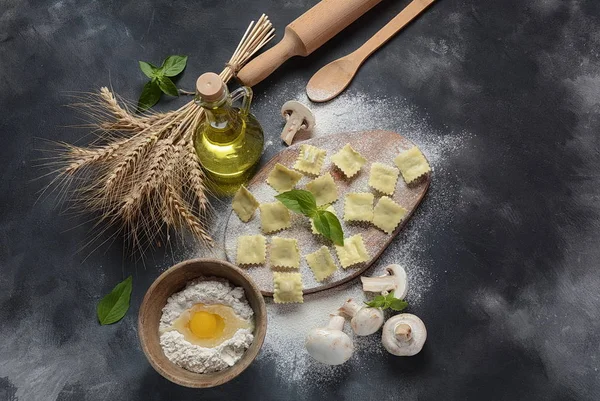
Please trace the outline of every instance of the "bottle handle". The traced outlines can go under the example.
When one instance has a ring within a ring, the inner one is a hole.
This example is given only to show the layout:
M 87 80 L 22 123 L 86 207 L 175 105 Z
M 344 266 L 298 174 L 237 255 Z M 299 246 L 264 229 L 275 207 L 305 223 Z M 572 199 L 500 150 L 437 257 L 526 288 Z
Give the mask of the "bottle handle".
M 247 116 L 249 113 L 250 107 L 252 100 L 253 96 L 253 92 L 251 88 L 246 86 L 243 86 L 231 92 L 231 99 L 232 103 L 239 99 L 243 97 L 242 104 L 241 109 L 240 107 L 240 112 L 243 116 Z

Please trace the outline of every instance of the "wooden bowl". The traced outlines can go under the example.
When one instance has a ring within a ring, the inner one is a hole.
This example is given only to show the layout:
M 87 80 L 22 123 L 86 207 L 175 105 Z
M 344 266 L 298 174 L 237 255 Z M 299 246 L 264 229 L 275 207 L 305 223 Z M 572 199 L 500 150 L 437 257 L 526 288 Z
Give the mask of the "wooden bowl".
M 142 348 L 149 362 L 156 371 L 168 380 L 183 386 L 195 388 L 206 388 L 220 385 L 236 377 L 248 367 L 256 357 L 263 343 L 266 334 L 267 316 L 265 303 L 260 291 L 247 274 L 232 264 L 225 261 L 213 259 L 192 259 L 177 264 L 160 275 L 149 288 L 142 302 L 138 317 L 138 332 Z M 159 324 L 163 309 L 169 296 L 183 289 L 188 282 L 201 276 L 213 276 L 227 279 L 233 284 L 244 288 L 246 298 L 253 310 L 255 323 L 254 340 L 238 362 L 233 366 L 218 372 L 200 374 L 189 371 L 171 362 L 164 354 L 159 339 Z

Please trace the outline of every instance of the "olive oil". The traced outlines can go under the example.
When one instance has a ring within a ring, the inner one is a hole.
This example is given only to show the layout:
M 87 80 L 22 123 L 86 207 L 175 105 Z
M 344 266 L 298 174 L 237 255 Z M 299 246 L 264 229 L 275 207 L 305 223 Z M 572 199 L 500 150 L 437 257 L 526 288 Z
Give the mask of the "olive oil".
M 237 189 L 245 180 L 252 167 L 257 163 L 263 153 L 264 137 L 262 128 L 257 120 L 249 111 L 252 95 L 251 89 L 247 87 L 241 87 L 230 94 L 220 77 L 213 73 L 206 73 L 199 78 L 197 84 L 197 101 L 205 110 L 205 120 L 199 127 L 195 135 L 194 143 L 201 165 L 209 177 L 217 186 L 227 190 Z M 233 102 L 243 97 L 242 108 L 232 107 Z

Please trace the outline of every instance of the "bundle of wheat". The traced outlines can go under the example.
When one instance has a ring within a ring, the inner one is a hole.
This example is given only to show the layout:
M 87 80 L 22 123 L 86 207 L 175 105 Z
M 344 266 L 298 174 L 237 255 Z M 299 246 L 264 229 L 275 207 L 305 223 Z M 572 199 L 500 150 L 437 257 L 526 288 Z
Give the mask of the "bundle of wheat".
M 199 163 L 193 144 L 195 131 L 204 118 L 202 108 L 193 101 L 174 111 L 163 113 L 149 112 L 142 114 L 132 113 L 127 103 L 116 97 L 108 88 L 102 87 L 99 92 L 87 96 L 80 102 L 72 105 L 94 119 L 91 126 L 99 135 L 97 140 L 86 148 L 63 143 L 61 149 L 54 161 L 58 166 L 56 179 L 52 182 L 58 182 L 72 194 L 71 199 L 82 210 L 99 214 L 104 227 L 117 225 L 124 230 L 126 239 L 138 250 L 143 250 L 161 235 L 167 235 L 170 228 L 181 234 L 187 230 L 198 240 L 206 245 L 212 245 L 212 239 L 206 224 L 209 209 L 206 177 Z M 251 23 L 230 60 L 219 76 L 227 83 L 242 66 L 274 36 L 274 30 L 267 16 L 263 15 L 256 23 Z

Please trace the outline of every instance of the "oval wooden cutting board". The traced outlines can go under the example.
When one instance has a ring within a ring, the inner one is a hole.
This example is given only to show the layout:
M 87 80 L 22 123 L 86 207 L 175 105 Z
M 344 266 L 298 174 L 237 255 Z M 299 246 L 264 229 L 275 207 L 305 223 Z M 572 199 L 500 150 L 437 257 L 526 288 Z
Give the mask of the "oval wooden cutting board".
M 372 225 L 348 223 L 343 221 L 344 196 L 349 192 L 371 192 L 375 194 L 375 205 L 381 196 L 368 186 L 368 180 L 371 163 L 378 162 L 394 166 L 393 160 L 401 152 L 415 146 L 411 141 L 396 133 L 387 131 L 367 131 L 332 135 L 310 139 L 293 145 L 277 154 L 254 176 L 247 186 L 260 203 L 274 202 L 277 192 L 266 183 L 267 177 L 277 162 L 291 169 L 299 153 L 299 145 L 310 144 L 327 151 L 327 155 L 321 174 L 330 172 L 338 186 L 339 198 L 333 205 L 343 228 L 345 238 L 360 233 L 371 258 L 367 263 L 344 269 L 340 267 L 334 247 L 331 242 L 319 235 L 312 234 L 309 220 L 304 216 L 292 213 L 292 227 L 273 234 L 266 235 L 268 244 L 272 236 L 297 238 L 301 256 L 301 265 L 299 270 L 302 275 L 304 294 L 322 291 L 345 283 L 357 277 L 372 265 L 410 218 L 422 200 L 430 184 L 430 173 L 408 186 L 400 176 L 392 199 L 409 211 L 391 236 Z M 261 234 L 259 210 L 248 223 L 243 223 L 233 211 L 228 218 L 225 234 L 225 251 L 228 260 L 235 264 L 236 257 L 237 239 L 240 235 L 250 235 Z M 328 246 L 339 269 L 323 283 L 316 281 L 303 256 L 313 252 L 324 245 Z M 331 162 L 330 157 L 348 143 L 368 160 L 358 174 L 348 180 Z M 245 268 L 265 296 L 273 296 L 272 270 L 267 255 L 267 264 Z M 315 177 L 304 176 L 295 188 L 302 189 Z M 275 269 L 279 271 L 299 271 L 293 269 Z

